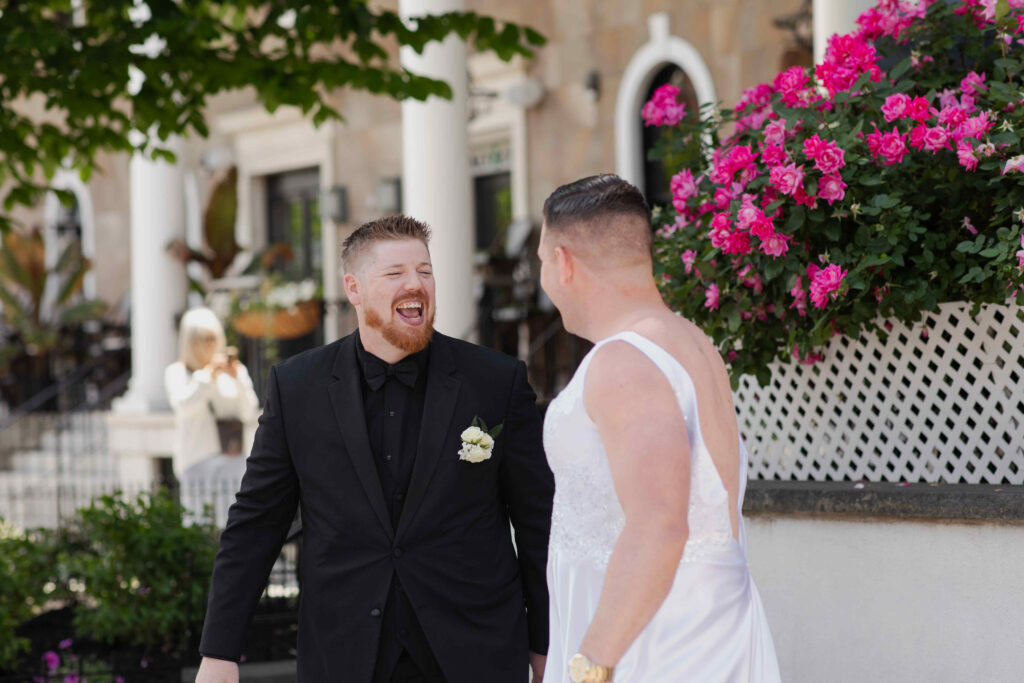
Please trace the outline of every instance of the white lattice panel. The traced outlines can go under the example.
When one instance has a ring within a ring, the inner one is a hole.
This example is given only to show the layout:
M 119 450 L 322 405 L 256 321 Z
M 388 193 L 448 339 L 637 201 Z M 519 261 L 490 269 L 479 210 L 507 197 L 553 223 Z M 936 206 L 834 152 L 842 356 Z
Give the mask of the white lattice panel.
M 884 343 L 872 334 L 858 341 L 836 336 L 830 344 L 824 360 L 814 365 L 774 364 L 771 385 L 762 389 L 752 377 L 744 377 L 735 398 L 739 424 L 750 453 L 750 477 L 760 479 L 807 480 L 847 480 L 1024 484 L 1024 307 L 988 305 L 972 320 L 968 304 L 946 304 L 911 328 L 896 322 Z

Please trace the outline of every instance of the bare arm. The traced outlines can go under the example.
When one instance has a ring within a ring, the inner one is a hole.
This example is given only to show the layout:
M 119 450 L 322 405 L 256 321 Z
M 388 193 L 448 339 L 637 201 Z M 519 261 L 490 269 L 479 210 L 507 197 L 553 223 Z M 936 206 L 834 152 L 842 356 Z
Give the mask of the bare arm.
M 619 501 L 625 514 L 625 525 L 612 553 L 597 611 L 579 650 L 593 661 L 604 666 L 614 666 L 661 606 L 671 587 L 688 536 L 687 517 L 689 492 L 690 454 L 686 425 L 671 386 L 659 369 L 636 348 L 621 342 L 611 342 L 596 354 L 587 373 L 585 396 L 586 409 L 597 426 L 606 452 Z

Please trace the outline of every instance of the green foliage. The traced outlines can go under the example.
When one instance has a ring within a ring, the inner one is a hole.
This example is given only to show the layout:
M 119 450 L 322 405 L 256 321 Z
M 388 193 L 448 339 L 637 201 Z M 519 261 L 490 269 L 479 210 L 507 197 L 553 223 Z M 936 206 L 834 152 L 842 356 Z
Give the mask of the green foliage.
M 49 554 L 45 544 L 18 532 L 0 520 L 0 670 L 13 668 L 21 654 L 27 650 L 29 644 L 26 639 L 16 637 L 17 626 L 39 613 L 46 601 L 43 583 L 39 578 L 47 574 Z
M 76 241 L 69 242 L 52 268 L 46 266 L 46 246 L 41 232 L 37 228 L 27 232 L 12 230 L 3 235 L 0 250 L 0 302 L 4 319 L 20 334 L 23 343 L 35 352 L 45 352 L 57 344 L 59 327 L 101 318 L 107 308 L 103 302 L 94 300 L 75 300 L 74 296 L 79 292 L 85 275 L 91 267 L 89 260 L 83 257 Z M 47 284 L 56 282 L 56 294 L 52 301 L 46 301 Z
M 747 373 L 767 384 L 772 361 L 811 361 L 833 335 L 884 334 L 883 320 L 894 319 L 912 323 L 942 302 L 1024 303 L 1021 241 L 1024 230 L 1024 173 L 1005 167 L 1023 153 L 1024 108 L 1021 96 L 1022 46 L 1002 40 L 1016 29 L 1019 10 L 995 23 L 983 21 L 977 8 L 958 15 L 961 3 L 929 4 L 926 16 L 910 20 L 900 37 L 851 38 L 860 52 L 846 63 L 838 40 L 823 67 L 798 74 L 807 79 L 799 102 L 783 101 L 790 90 L 784 79 L 749 90 L 734 112 L 709 106 L 664 131 L 651 158 L 681 160 L 669 170 L 692 172 L 695 190 L 691 195 L 675 187 L 675 206 L 658 211 L 657 269 L 664 298 L 676 311 L 700 324 L 729 359 L 734 382 Z M 962 139 L 978 163 L 973 171 L 960 161 L 955 138 L 933 150 L 912 148 L 915 122 L 906 117 L 887 122 L 881 107 L 894 93 L 926 98 L 933 109 L 921 127 L 955 129 L 937 111 L 972 90 L 960 82 L 972 71 L 985 76 L 985 89 L 975 92 L 973 116 L 984 115 L 994 124 L 989 131 Z M 748 203 L 772 219 L 773 232 L 788 239 L 788 252 L 773 257 L 751 231 L 749 251 L 714 245 L 710 234 L 713 217 L 723 215 L 734 232 L 746 232 L 738 212 Z M 814 135 L 845 150 L 845 164 L 836 172 L 845 186 L 845 198 L 819 196 L 827 179 L 803 146 Z M 798 304 L 794 287 L 809 295 L 809 269 L 833 264 L 847 272 L 839 289 L 829 293 L 823 306 Z M 882 154 L 869 148 L 869 137 L 896 128 L 910 148 L 903 160 L 888 165 Z M 782 191 L 770 178 L 770 169 L 787 163 L 802 167 L 802 197 Z M 785 123 L 782 162 L 766 162 L 766 129 Z M 727 171 L 727 157 L 743 146 L 757 156 L 744 173 Z M 828 79 L 848 66 L 859 78 L 824 95 Z M 849 66 L 874 49 L 879 57 L 877 79 L 865 65 Z
M 147 2 L 148 12 L 139 12 L 134 0 L 84 2 L 83 21 L 76 21 L 70 0 L 27 2 L 0 0 L 0 45 L 4 45 L 4 63 L 0 83 L 0 176 L 4 209 L 37 203 L 47 188 L 37 171 L 49 179 L 62 164 L 79 170 L 86 181 L 95 169 L 99 152 L 143 151 L 157 158 L 174 157 L 158 143 L 175 134 L 208 135 L 204 114 L 210 95 L 250 86 L 269 112 L 285 105 L 297 106 L 317 124 L 341 117 L 330 94 L 338 89 L 362 90 L 399 99 L 452 96 L 450 87 L 442 81 L 409 72 L 389 59 L 383 45 L 407 46 L 419 53 L 429 44 L 456 33 L 481 51 L 490 51 L 507 60 L 518 54 L 528 56 L 545 41 L 536 31 L 469 12 L 458 12 L 414 18 L 405 24 L 393 10 L 374 8 L 365 0 L 205 0 Z M 24 105 L 30 97 L 46 106 L 47 117 L 29 116 Z M 131 71 L 146 77 L 137 93 L 128 89 Z M 132 130 L 148 132 L 147 139 L 136 145 L 128 137 Z M 10 219 L 0 215 L 0 230 L 10 227 Z
M 101 641 L 157 648 L 169 648 L 179 645 L 188 620 L 199 623 L 206 605 L 208 577 L 211 573 L 217 545 L 215 531 L 211 523 L 183 526 L 183 507 L 162 490 L 154 495 L 143 494 L 135 499 L 127 499 L 123 495 L 103 496 L 81 511 L 80 534 L 88 543 L 88 549 L 69 560 L 69 571 L 84 584 L 88 609 L 78 609 L 75 618 L 76 633 Z

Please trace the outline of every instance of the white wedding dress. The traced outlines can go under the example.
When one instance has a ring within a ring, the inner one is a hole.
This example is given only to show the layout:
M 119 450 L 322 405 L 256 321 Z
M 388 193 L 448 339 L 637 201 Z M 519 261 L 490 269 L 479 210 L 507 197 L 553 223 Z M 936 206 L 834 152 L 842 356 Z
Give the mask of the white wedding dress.
M 692 464 L 688 519 L 689 537 L 670 592 L 654 617 L 620 660 L 615 672 L 615 683 L 693 683 L 774 682 L 780 678 L 773 644 L 758 592 L 748 572 L 741 516 L 738 543 L 732 534 L 727 493 L 701 435 L 695 390 L 687 371 L 666 350 L 635 332 L 625 331 L 598 342 L 581 363 L 572 380 L 549 406 L 544 425 L 544 445 L 556 482 L 547 571 L 550 598 L 550 641 L 544 683 L 568 683 L 568 660 L 577 652 L 597 608 L 610 555 L 624 524 L 624 515 L 615 493 L 612 477 L 599 434 L 584 407 L 584 384 L 588 366 L 596 350 L 612 340 L 624 340 L 639 349 L 665 374 L 674 390 L 688 429 Z M 740 442 L 741 474 L 746 472 L 746 450 Z M 746 480 L 741 476 L 739 499 L 741 506 Z

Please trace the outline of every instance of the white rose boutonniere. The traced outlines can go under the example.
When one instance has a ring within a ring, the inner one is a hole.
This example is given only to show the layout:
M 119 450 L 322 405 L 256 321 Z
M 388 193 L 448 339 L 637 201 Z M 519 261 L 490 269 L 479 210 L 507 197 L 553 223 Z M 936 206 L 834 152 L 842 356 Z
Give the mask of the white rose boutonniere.
M 459 459 L 472 463 L 482 462 L 490 458 L 494 446 L 495 440 L 503 428 L 503 423 L 489 430 L 481 418 L 475 417 L 471 426 L 464 430 L 461 435 L 462 446 L 459 452 Z

